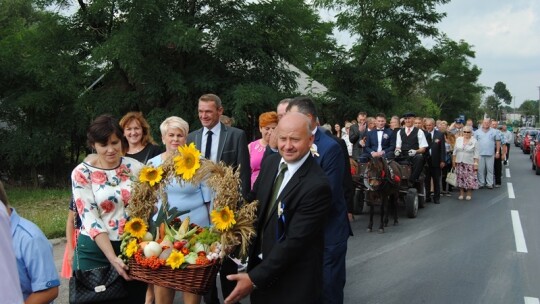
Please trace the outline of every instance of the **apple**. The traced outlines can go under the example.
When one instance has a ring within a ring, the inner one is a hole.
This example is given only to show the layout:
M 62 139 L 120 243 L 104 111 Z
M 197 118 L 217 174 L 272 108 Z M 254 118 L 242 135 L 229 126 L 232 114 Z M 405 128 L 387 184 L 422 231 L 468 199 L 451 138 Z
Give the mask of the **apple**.
M 173 247 L 177 250 L 181 250 L 185 245 L 186 243 L 187 245 L 187 240 L 183 240 L 179 241 L 175 241 L 173 244 Z

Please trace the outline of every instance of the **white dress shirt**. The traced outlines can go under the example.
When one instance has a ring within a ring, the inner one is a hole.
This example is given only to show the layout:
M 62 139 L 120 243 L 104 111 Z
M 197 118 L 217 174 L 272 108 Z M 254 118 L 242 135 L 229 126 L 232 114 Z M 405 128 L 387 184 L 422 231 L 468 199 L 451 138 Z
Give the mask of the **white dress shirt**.
M 210 160 L 211 160 L 217 163 L 218 161 L 217 156 L 218 152 L 218 148 L 220 136 L 221 127 L 221 123 L 218 122 L 212 129 L 209 129 L 213 132 L 212 137 L 212 146 L 210 156 Z M 207 133 L 209 130 L 208 128 L 204 127 L 201 142 L 201 153 L 204 157 L 206 151 Z

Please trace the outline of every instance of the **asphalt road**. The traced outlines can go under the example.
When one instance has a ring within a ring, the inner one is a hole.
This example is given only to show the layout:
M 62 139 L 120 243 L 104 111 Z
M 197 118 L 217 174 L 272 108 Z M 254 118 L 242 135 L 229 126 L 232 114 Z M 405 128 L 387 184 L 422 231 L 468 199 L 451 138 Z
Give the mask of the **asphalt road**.
M 442 197 L 440 206 L 429 203 L 424 209 L 420 209 L 416 219 L 407 218 L 403 209 L 399 213 L 399 225 L 388 227 L 384 234 L 366 232 L 368 215 L 357 215 L 352 225 L 355 236 L 349 239 L 347 259 L 347 281 L 345 289 L 345 303 L 381 303 L 385 304 L 398 303 L 523 303 L 528 304 L 539 303 L 540 293 L 540 241 L 537 236 L 540 231 L 540 223 L 537 219 L 540 212 L 539 195 L 540 177 L 534 175 L 528 155 L 523 154 L 513 145 L 509 166 L 503 168 L 503 187 L 491 190 L 485 189 L 474 191 L 472 201 L 457 200 L 458 192 L 453 192 L 451 197 Z M 65 242 L 54 239 L 55 262 L 60 268 Z M 60 295 L 55 303 L 68 303 L 67 283 L 64 279 L 60 289 Z M 515 232 L 520 226 L 523 232 L 523 240 L 518 245 Z M 178 295 L 176 303 L 182 303 Z M 374 228 L 379 224 L 376 218 Z

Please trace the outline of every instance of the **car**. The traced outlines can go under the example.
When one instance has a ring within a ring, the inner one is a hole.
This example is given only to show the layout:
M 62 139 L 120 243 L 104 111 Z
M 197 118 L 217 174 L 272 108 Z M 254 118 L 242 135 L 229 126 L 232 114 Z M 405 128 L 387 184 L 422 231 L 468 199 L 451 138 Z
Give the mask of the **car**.
M 539 167 L 540 161 L 540 133 L 539 131 L 534 141 L 534 150 L 531 151 L 532 157 L 532 169 L 535 170 L 536 175 L 540 175 L 540 165 Z
M 524 135 L 521 143 L 521 147 L 524 154 L 529 154 L 531 151 L 531 140 L 532 140 L 536 139 L 538 132 L 538 130 L 530 129 L 532 130 L 527 130 Z
M 521 143 L 526 132 L 532 128 L 527 127 L 523 127 L 519 129 L 515 135 L 515 146 L 517 147 L 521 147 Z

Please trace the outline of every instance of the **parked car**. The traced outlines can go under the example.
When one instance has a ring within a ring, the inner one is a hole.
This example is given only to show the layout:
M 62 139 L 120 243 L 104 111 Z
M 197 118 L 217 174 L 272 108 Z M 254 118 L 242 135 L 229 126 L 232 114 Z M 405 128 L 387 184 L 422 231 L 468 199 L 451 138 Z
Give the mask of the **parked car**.
M 535 170 L 536 174 L 536 175 L 540 175 L 540 165 L 539 167 L 540 161 L 540 133 L 539 131 L 534 141 L 534 150 L 532 150 L 532 169 Z
M 521 146 L 523 153 L 528 154 L 531 152 L 531 140 L 532 140 L 536 139 L 538 132 L 538 130 L 530 129 L 532 130 L 527 130 L 524 135 L 521 144 Z

